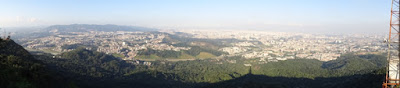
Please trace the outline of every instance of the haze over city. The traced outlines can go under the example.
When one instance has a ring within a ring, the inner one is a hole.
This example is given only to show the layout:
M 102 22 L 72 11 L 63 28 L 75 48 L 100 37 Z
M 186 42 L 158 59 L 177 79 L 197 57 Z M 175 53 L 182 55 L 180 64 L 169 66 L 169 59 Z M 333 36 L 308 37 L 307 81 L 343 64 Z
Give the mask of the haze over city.
M 388 88 L 398 88 L 400 84 L 400 54 L 399 50 L 400 30 L 400 0 L 6 0 L 2 0 L 0 6 L 0 88 L 375 88 L 379 87 Z
M 272 31 L 291 32 L 334 33 L 387 33 L 384 30 L 388 29 L 390 7 L 387 6 L 391 3 L 389 0 L 283 0 L 212 0 L 144 0 L 117 0 L 113 1 L 101 0 L 22 0 L 15 1 L 11 0 L 0 1 L 0 27 L 4 28 L 27 27 L 43 27 L 52 25 L 69 24 L 109 24 L 138 26 L 165 29 L 175 29 L 228 30 L 253 30 Z

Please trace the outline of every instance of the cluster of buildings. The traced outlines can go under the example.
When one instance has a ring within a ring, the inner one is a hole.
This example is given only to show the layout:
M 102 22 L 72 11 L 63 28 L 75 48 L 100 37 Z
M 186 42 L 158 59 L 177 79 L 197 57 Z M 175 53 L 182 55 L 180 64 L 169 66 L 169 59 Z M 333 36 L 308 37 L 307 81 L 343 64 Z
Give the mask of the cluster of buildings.
M 29 38 L 19 39 L 19 41 L 27 41 L 21 45 L 29 49 L 44 50 L 61 53 L 73 50 L 74 49 L 65 48 L 65 46 L 77 45 L 81 45 L 89 47 L 94 47 L 95 51 L 102 52 L 109 54 L 119 54 L 125 57 L 121 59 L 132 60 L 136 56 L 138 51 L 150 48 L 156 50 L 172 50 L 177 51 L 190 49 L 190 47 L 176 47 L 162 42 L 166 35 L 167 34 L 160 33 L 138 32 L 121 31 L 113 32 L 96 31 L 82 32 L 76 32 L 60 33 L 57 31 L 52 31 L 52 35 L 40 38 L 30 39 Z
M 327 61 L 334 60 L 342 54 L 352 52 L 385 52 L 387 48 L 386 44 L 382 42 L 383 36 L 378 35 L 358 34 L 346 34 L 348 35 L 340 34 L 318 34 L 298 33 L 276 32 L 252 31 L 226 31 L 204 30 L 181 30 L 179 31 L 193 35 L 196 38 L 219 39 L 227 39 L 231 38 L 241 40 L 246 42 L 231 43 L 232 46 L 222 48 L 221 50 L 227 52 L 232 56 L 237 56 L 239 55 L 245 58 L 260 58 L 260 61 L 271 61 L 293 59 L 301 58 L 306 59 L 315 59 L 323 61 Z
M 253 31 L 229 31 L 207 30 L 180 30 L 179 32 L 190 34 L 195 38 L 206 39 L 236 39 L 241 41 L 239 42 L 232 42 L 229 46 L 218 49 L 229 54 L 222 56 L 240 56 L 247 59 L 259 59 L 259 63 L 275 62 L 280 60 L 295 59 L 315 59 L 323 61 L 327 61 L 334 60 L 342 54 L 352 52 L 384 52 L 387 48 L 385 44 L 380 41 L 384 38 L 384 36 L 374 35 L 351 34 L 347 35 L 319 34 L 297 33 L 275 32 Z M 100 31 L 78 32 L 72 32 L 62 33 L 53 30 L 51 33 L 52 35 L 40 38 L 31 39 L 27 38 L 18 40 L 21 41 L 26 41 L 22 45 L 27 48 L 32 49 L 53 51 L 58 53 L 74 50 L 63 47 L 76 44 L 87 46 L 96 46 L 92 49 L 109 54 L 118 54 L 123 56 L 125 60 L 134 60 L 134 58 L 140 50 L 148 49 L 148 48 L 156 50 L 175 50 L 173 51 L 189 50 L 191 47 L 178 47 L 162 42 L 168 35 L 160 32 L 156 33 L 148 32 L 134 32 L 124 31 L 110 32 Z M 150 62 L 143 63 L 140 64 L 151 65 Z M 236 61 L 228 61 L 231 63 L 236 63 Z

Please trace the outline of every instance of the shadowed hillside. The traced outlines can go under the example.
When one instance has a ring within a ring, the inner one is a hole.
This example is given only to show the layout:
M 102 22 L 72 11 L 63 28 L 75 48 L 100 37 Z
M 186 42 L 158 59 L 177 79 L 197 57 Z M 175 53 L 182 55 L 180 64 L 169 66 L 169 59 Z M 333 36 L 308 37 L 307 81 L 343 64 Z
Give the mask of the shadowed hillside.
M 378 88 L 382 86 L 382 82 L 384 81 L 384 68 L 375 71 L 372 73 L 365 74 L 359 75 L 346 76 L 340 77 L 334 77 L 324 78 L 318 77 L 314 79 L 302 78 L 298 78 L 278 77 L 273 77 L 262 75 L 255 75 L 250 73 L 243 76 L 226 81 L 215 83 L 208 86 L 205 88 Z
M 61 82 L 64 78 L 56 76 L 52 76 L 56 74 L 54 74 L 48 70 L 44 64 L 37 60 L 27 51 L 21 46 L 17 44 L 12 40 L 0 40 L 0 75 L 1 73 L 0 80 L 0 84 L 2 88 L 51 88 L 57 86 L 66 86 Z
M 33 56 L 21 46 L 10 40 L 0 40 L 0 74 L 0 87 L 5 88 L 112 88 L 205 88 L 373 88 L 380 87 L 384 77 L 384 69 L 380 69 L 385 65 L 382 55 L 344 55 L 337 60 L 326 62 L 311 60 L 300 59 L 283 61 L 261 65 L 254 65 L 258 67 L 248 69 L 241 64 L 216 64 L 211 61 L 205 60 L 170 62 L 163 64 L 155 62 L 155 66 L 135 65 L 131 62 L 122 60 L 113 56 L 98 52 L 88 50 L 81 48 L 68 52 L 57 55 L 55 59 L 51 54 L 35 55 Z

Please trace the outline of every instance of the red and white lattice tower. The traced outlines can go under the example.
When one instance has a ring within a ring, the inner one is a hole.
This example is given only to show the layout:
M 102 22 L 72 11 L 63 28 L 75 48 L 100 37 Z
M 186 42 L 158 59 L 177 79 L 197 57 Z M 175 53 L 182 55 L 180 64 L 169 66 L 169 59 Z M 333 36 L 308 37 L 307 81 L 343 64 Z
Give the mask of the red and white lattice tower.
M 389 37 L 386 42 L 387 42 L 388 46 L 388 51 L 387 61 L 388 63 L 386 67 L 386 79 L 384 83 L 383 84 L 383 88 L 391 88 L 395 87 L 397 88 L 399 86 L 400 78 L 399 72 L 400 74 L 399 65 L 399 61 L 400 53 L 399 55 L 400 47 L 399 48 L 400 41 L 400 19 L 399 21 L 400 16 L 399 14 L 400 8 L 400 4 L 399 0 L 392 0 L 391 10 L 390 25 L 389 33 Z

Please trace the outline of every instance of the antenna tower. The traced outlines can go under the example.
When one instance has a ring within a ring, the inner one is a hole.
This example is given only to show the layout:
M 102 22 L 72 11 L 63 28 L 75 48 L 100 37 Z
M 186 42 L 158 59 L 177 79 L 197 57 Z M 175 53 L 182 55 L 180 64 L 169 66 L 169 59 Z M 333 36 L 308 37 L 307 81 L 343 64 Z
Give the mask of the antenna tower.
M 399 44 L 400 46 L 400 19 L 399 21 L 400 15 L 399 13 L 400 9 L 400 4 L 399 0 L 392 0 L 391 10 L 390 23 L 389 36 L 386 42 L 388 46 L 387 55 L 387 61 L 388 63 L 386 67 L 386 73 L 385 80 L 382 86 L 384 87 L 382 88 L 389 88 L 398 87 L 400 82 L 400 77 L 399 73 L 400 73 L 399 67 L 400 49 Z

